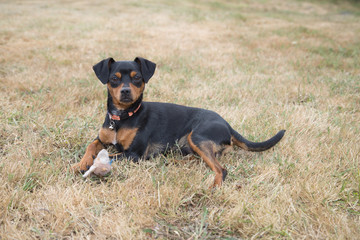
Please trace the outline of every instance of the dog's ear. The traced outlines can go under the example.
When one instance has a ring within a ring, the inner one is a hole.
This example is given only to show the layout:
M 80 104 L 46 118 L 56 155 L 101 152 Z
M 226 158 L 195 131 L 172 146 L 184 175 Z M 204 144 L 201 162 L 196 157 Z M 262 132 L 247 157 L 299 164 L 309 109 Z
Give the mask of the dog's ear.
M 116 61 L 112 58 L 108 58 L 101 61 L 95 65 L 94 64 L 93 69 L 96 75 L 100 81 L 104 84 L 105 84 L 108 82 L 109 78 L 111 64 Z
M 156 64 L 146 59 L 139 57 L 137 57 L 133 60 L 136 62 L 140 65 L 141 73 L 146 84 L 149 80 L 153 75 L 155 71 L 156 65 Z

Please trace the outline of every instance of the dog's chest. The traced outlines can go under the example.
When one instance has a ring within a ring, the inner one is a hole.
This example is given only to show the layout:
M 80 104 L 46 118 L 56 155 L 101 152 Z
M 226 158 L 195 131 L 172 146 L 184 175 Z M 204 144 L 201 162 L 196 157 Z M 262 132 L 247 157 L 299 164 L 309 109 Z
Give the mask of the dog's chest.
M 100 140 L 104 143 L 107 144 L 111 144 L 115 145 L 117 144 L 121 145 L 124 150 L 128 149 L 132 143 L 137 133 L 138 129 L 139 128 L 119 128 L 118 130 L 114 130 L 109 128 L 102 128 L 99 133 Z

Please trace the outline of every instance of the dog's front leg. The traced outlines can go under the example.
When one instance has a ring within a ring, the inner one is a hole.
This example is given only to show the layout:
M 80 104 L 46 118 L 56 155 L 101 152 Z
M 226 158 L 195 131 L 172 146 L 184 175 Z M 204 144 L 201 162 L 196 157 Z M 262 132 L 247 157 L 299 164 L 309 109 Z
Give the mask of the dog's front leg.
M 73 170 L 83 172 L 87 170 L 92 166 L 93 162 L 100 150 L 104 149 L 104 145 L 98 140 L 100 139 L 95 139 L 87 148 L 85 154 L 79 163 L 75 164 L 72 168 Z

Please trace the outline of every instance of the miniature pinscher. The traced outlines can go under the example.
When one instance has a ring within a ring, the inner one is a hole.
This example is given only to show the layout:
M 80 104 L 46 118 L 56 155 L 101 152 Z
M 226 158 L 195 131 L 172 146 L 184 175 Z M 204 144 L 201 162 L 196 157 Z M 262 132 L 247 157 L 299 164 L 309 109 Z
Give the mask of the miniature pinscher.
M 285 130 L 280 131 L 274 136 L 265 142 L 252 142 L 247 140 L 236 131 L 219 115 L 215 112 L 199 108 L 189 107 L 169 103 L 151 102 L 143 102 L 143 93 L 146 85 L 155 72 L 156 64 L 139 56 L 132 61 L 116 61 L 112 58 L 104 59 L 92 67 L 100 82 L 107 85 L 108 94 L 107 105 L 107 111 L 104 122 L 96 139 L 87 147 L 86 152 L 80 162 L 73 166 L 73 170 L 86 171 L 92 164 L 99 151 L 113 144 L 122 156 L 137 161 L 141 159 L 148 159 L 153 156 L 160 154 L 171 148 L 178 148 L 182 154 L 198 154 L 215 173 L 214 187 L 222 184 L 227 174 L 227 170 L 221 166 L 217 159 L 226 149 L 234 145 L 249 151 L 263 151 L 272 147 L 282 139 Z

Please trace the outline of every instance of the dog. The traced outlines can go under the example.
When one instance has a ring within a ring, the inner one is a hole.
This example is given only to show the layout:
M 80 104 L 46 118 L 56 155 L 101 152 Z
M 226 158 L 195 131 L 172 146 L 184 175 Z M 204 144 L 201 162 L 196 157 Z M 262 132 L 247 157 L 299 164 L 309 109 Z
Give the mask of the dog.
M 198 154 L 215 173 L 215 178 L 212 187 L 220 186 L 225 179 L 228 171 L 221 166 L 217 159 L 225 150 L 234 145 L 248 151 L 263 151 L 272 147 L 280 141 L 284 135 L 285 130 L 279 131 L 275 136 L 263 142 L 252 142 L 246 139 L 236 131 L 219 115 L 215 112 L 199 108 L 189 107 L 169 103 L 151 102 L 143 102 L 143 93 L 146 85 L 155 72 L 156 64 L 144 58 L 137 57 L 132 61 L 116 61 L 112 58 L 105 59 L 94 65 L 93 69 L 97 77 L 102 83 L 107 85 L 108 94 L 107 105 L 107 111 L 104 122 L 97 137 L 87 148 L 85 154 L 79 163 L 74 165 L 73 169 L 84 172 L 93 164 L 94 159 L 100 151 L 110 145 L 114 145 L 121 156 L 136 161 L 140 159 L 148 159 L 153 156 L 164 153 L 171 148 L 178 148 L 182 154 Z

